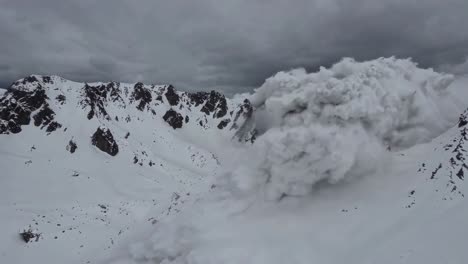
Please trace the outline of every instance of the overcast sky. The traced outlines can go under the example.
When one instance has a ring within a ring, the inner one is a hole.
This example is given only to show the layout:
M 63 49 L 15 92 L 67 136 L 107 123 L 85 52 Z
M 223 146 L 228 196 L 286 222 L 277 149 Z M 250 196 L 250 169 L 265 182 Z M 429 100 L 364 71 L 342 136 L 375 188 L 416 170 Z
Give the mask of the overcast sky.
M 468 0 L 183 0 L 0 0 L 0 86 L 8 86 L 12 81 L 30 74 L 56 74 L 74 80 L 83 81 L 110 80 L 131 82 L 142 81 L 148 83 L 171 83 L 182 89 L 223 89 L 229 93 L 247 90 L 260 85 L 264 79 L 278 71 L 302 66 L 312 71 L 320 65 L 329 65 L 344 56 L 354 57 L 361 60 L 385 56 L 412 57 L 423 66 L 450 68 L 454 65 L 463 71 L 468 52 Z

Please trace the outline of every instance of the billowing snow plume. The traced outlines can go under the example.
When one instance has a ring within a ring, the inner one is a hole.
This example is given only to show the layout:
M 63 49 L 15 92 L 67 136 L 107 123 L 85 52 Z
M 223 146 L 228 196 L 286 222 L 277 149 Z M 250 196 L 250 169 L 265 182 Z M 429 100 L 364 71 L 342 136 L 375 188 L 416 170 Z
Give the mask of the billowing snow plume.
M 259 160 L 251 166 L 261 175 L 257 183 L 267 182 L 267 192 L 277 199 L 283 195 L 302 195 L 308 193 L 314 184 L 323 180 L 333 183 L 353 175 L 360 175 L 373 171 L 384 158 L 385 153 L 389 150 L 397 148 L 405 148 L 432 139 L 454 124 L 456 116 L 462 111 L 453 104 L 452 95 L 448 88 L 454 79 L 451 75 L 439 74 L 430 69 L 421 69 L 410 60 L 401 60 L 393 58 L 383 58 L 372 61 L 358 63 L 352 59 L 345 59 L 328 69 L 322 68 L 317 73 L 308 73 L 301 68 L 287 72 L 280 72 L 268 79 L 251 97 L 251 102 L 257 109 L 256 118 L 257 128 L 261 134 L 254 147 L 255 155 Z M 245 177 L 245 170 L 239 171 L 233 177 Z

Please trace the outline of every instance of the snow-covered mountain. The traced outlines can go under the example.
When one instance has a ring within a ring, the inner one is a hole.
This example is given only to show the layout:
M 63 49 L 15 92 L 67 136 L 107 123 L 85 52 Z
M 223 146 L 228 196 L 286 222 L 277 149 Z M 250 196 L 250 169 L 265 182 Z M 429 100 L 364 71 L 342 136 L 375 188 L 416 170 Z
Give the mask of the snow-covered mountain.
M 409 60 L 383 58 L 361 63 L 347 58 L 329 68 L 311 74 L 301 69 L 277 73 L 253 93 L 227 98 L 216 92 L 189 93 L 176 91 L 173 86 L 113 83 L 77 83 L 54 76 L 30 76 L 15 82 L 0 100 L 0 222 L 3 236 L 0 240 L 0 257 L 7 263 L 160 263 L 467 263 L 468 255 L 464 249 L 468 232 L 464 227 L 468 212 L 465 194 L 468 116 L 468 78 L 460 78 L 420 68 Z
M 185 200 L 211 189 L 211 180 L 219 170 L 219 162 L 212 149 L 218 148 L 234 137 L 243 141 L 252 141 L 254 137 L 253 130 L 243 134 L 249 137 L 239 137 L 235 135 L 248 116 L 253 113 L 249 101 L 228 99 L 217 92 L 186 93 L 177 91 L 170 85 L 153 85 L 114 83 L 77 83 L 54 76 L 33 76 L 16 81 L 0 100 L 0 120 L 1 218 L 2 230 L 8 233 L 0 241 L 2 259 L 7 259 L 14 263 L 26 263 L 39 256 L 44 260 L 64 263 L 74 260 L 87 261 L 86 256 L 102 255 L 130 231 L 140 225 L 151 225 L 161 215 L 167 215 L 177 212 Z M 41 235 L 36 243 L 25 245 L 18 234 L 30 229 Z M 154 215 L 148 215 L 149 209 L 159 211 Z M 55 256 L 47 256 L 53 248 Z

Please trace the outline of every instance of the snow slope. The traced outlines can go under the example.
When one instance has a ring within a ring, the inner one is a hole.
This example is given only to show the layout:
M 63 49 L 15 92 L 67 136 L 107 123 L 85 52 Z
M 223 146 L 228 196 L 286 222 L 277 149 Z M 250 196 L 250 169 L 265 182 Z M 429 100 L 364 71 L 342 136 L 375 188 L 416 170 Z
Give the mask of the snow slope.
M 327 69 L 314 73 L 297 70 L 279 73 L 266 81 L 254 94 L 227 99 L 218 94 L 188 94 L 175 91 L 167 85 L 157 86 L 109 83 L 81 84 L 55 77 L 31 76 L 18 81 L 0 102 L 0 222 L 3 235 L 0 239 L 0 260 L 9 263 L 178 263 L 467 263 L 468 255 L 463 249 L 468 233 L 464 225 L 468 210 L 464 197 L 466 164 L 468 105 L 464 99 L 467 94 L 468 78 L 458 78 L 419 68 L 412 61 L 389 58 L 365 62 L 346 59 Z M 29 229 L 40 237 L 25 243 L 19 233 Z
M 225 198 L 226 194 L 217 194 L 222 198 L 199 202 L 198 206 L 185 212 L 176 220 L 170 219 L 158 226 L 155 233 L 143 241 L 132 244 L 129 251 L 130 258 L 109 263 L 153 263 L 173 259 L 173 263 L 466 263 L 468 255 L 464 249 L 468 233 L 464 227 L 468 212 L 465 198 L 466 188 L 463 178 L 455 176 L 462 164 L 451 166 L 450 159 L 455 146 L 445 150 L 446 143 L 461 139 L 461 131 L 455 128 L 432 142 L 406 151 L 392 153 L 379 173 L 351 182 L 342 182 L 331 185 L 323 183 L 312 195 L 305 197 L 287 197 L 276 203 L 264 202 L 262 194 L 246 198 Z M 441 163 L 443 168 L 432 177 Z M 463 147 L 467 147 L 464 140 Z
M 216 93 L 187 94 L 175 91 L 167 85 L 151 86 L 136 84 L 100 83 L 86 84 L 73 82 L 54 76 L 30 76 L 15 83 L 0 103 L 0 169 L 0 222 L 3 235 L 0 239 L 0 258 L 8 263 L 28 263 L 38 260 L 42 263 L 84 263 L 109 254 L 111 248 L 138 226 L 153 226 L 161 216 L 170 215 L 179 211 L 184 202 L 210 190 L 211 182 L 219 170 L 218 158 L 209 150 L 230 141 L 235 131 L 230 128 L 239 113 L 238 121 L 242 120 L 244 101 L 237 110 L 237 104 L 229 99 L 223 104 L 224 97 Z M 92 144 L 92 137 L 98 128 L 111 132 L 113 141 L 101 143 L 117 144 L 119 153 L 108 154 Z M 39 240 L 25 243 L 18 233 L 29 229 L 40 234 Z M 232 119 L 224 128 L 218 128 L 220 121 Z M 139 88 L 145 89 L 143 95 L 134 94 Z M 165 119 L 166 114 L 171 111 L 178 113 Z M 183 122 L 176 122 L 178 115 Z

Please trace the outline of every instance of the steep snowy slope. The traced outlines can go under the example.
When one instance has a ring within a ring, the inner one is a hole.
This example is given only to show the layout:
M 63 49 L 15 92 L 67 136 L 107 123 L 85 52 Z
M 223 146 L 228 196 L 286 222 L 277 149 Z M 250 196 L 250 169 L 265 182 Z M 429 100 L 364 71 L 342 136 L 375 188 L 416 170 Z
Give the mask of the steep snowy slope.
M 168 85 L 152 86 L 140 84 L 98 83 L 83 84 L 70 81 L 54 76 L 31 76 L 15 82 L 0 101 L 0 219 L 3 236 L 0 240 L 1 262 L 16 263 L 29 263 L 33 261 L 44 263 L 86 263 L 104 255 L 134 228 L 144 225 L 152 226 L 160 216 L 175 213 L 188 198 L 195 197 L 201 192 L 208 192 L 220 165 L 211 149 L 230 141 L 242 120 L 252 112 L 248 102 L 236 103 L 216 92 L 191 94 L 178 92 Z M 20 232 L 32 230 L 30 237 L 21 237 Z M 23 238 L 31 241 L 26 244 Z M 148 215 L 149 211 L 156 214 Z

